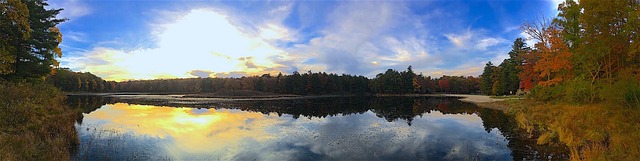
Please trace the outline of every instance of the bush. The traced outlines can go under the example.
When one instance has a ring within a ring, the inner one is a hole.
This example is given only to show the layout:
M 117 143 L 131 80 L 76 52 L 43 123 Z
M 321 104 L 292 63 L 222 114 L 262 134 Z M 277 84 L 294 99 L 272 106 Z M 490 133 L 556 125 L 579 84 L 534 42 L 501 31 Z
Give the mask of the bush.
M 637 160 L 640 156 L 640 127 L 640 110 L 623 107 L 606 103 L 599 103 L 579 105 L 572 105 L 560 103 L 550 104 L 550 103 L 526 105 L 526 102 L 521 102 L 520 105 L 511 107 L 517 109 L 509 109 L 520 127 L 526 130 L 530 133 L 536 133 L 543 134 L 536 137 L 538 143 L 554 143 L 557 141 L 564 143 L 570 149 L 572 160 Z
M 0 80 L 0 113 L 0 146 L 0 157 L 3 160 L 70 160 L 70 150 L 79 143 L 74 124 L 77 113 L 73 110 L 64 104 L 65 95 L 61 93 L 54 87 L 43 83 L 9 82 Z
M 572 103 L 577 104 L 591 103 L 597 99 L 597 93 L 598 89 L 597 91 L 594 85 L 593 87 L 590 82 L 586 80 L 582 79 L 574 79 L 564 83 L 564 84 L 566 91 L 565 100 Z
M 607 99 L 607 101 L 613 104 L 625 106 L 631 108 L 640 108 L 640 83 L 634 79 L 624 79 L 618 81 L 611 85 L 611 88 L 606 88 L 602 93 L 602 97 Z
M 563 98 L 563 96 L 565 92 L 565 88 L 561 85 L 558 85 L 554 86 L 546 86 L 548 87 L 542 86 L 535 86 L 535 87 L 531 89 L 530 94 L 526 97 L 539 101 L 549 102 L 560 101 L 558 98 Z
M 640 108 L 640 86 L 636 81 L 635 85 L 628 86 L 627 90 L 624 93 L 624 104 L 631 108 Z

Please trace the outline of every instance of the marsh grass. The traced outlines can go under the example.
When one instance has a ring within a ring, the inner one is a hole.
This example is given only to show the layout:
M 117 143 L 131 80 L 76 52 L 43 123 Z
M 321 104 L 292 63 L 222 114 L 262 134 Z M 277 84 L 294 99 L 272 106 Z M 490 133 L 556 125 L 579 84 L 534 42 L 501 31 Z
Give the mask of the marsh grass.
M 160 161 L 171 160 L 171 158 L 149 142 L 158 141 L 151 138 L 142 137 L 142 140 L 138 140 L 141 136 L 135 136 L 135 134 L 124 132 L 114 129 L 104 129 L 100 126 L 96 125 L 82 125 L 84 126 L 79 126 L 77 130 L 82 132 L 78 132 L 82 135 L 80 139 L 81 143 L 78 147 L 77 151 L 73 153 L 72 160 L 155 160 Z
M 640 157 L 640 110 L 610 103 L 604 103 L 580 105 L 556 103 L 541 103 L 528 100 L 512 100 L 504 103 L 511 107 L 509 113 L 514 115 L 519 126 L 527 131 L 531 137 L 537 137 L 539 144 L 546 144 L 552 142 L 560 142 L 566 144 L 570 149 L 572 160 L 635 160 Z
M 18 82 L 8 82 L 0 79 L 0 113 L 0 146 L 0 157 L 3 160 L 70 160 L 69 152 L 77 146 L 79 142 L 74 126 L 78 112 L 73 110 L 64 104 L 65 95 L 58 91 L 55 87 L 45 84 Z

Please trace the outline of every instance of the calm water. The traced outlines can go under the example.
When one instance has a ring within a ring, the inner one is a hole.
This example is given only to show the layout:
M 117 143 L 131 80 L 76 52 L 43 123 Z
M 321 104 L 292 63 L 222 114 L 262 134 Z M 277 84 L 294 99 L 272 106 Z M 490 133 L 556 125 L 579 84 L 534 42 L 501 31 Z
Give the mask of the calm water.
M 82 108 L 84 115 L 77 120 L 77 128 L 81 143 L 75 155 L 76 160 L 93 160 L 97 159 L 124 160 L 138 159 L 147 160 L 487 160 L 560 159 L 567 158 L 562 147 L 535 146 L 535 140 L 527 139 L 526 134 L 514 127 L 513 120 L 499 111 L 479 108 L 472 104 L 461 102 L 454 98 L 414 97 L 348 97 L 280 100 L 225 100 L 165 98 L 158 98 L 142 96 L 126 97 L 77 96 L 69 98 L 69 103 L 76 108 Z

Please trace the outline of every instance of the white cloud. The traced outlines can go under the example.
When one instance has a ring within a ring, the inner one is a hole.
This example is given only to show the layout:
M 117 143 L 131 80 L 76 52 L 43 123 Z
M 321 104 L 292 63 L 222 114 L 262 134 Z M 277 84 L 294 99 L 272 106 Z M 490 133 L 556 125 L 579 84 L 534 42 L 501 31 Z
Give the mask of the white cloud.
M 445 38 L 446 36 L 448 40 L 456 46 L 459 47 L 464 47 L 467 43 L 468 45 L 468 41 L 470 41 L 473 35 L 473 33 L 469 31 L 468 31 L 463 34 L 445 34 Z
M 57 16 L 60 18 L 68 18 L 71 22 L 75 19 L 92 13 L 91 9 L 88 5 L 81 1 L 69 0 L 63 0 L 61 1 L 47 1 L 50 5 L 49 9 L 50 8 L 54 8 L 56 9 L 61 8 L 65 9 Z
M 291 41 L 293 36 L 291 35 L 292 33 L 285 27 L 275 24 L 267 24 L 259 29 L 260 33 L 259 37 L 264 40 L 272 41 L 274 40 L 287 41 Z
M 334 9 L 327 18 L 328 26 L 321 31 L 323 35 L 313 39 L 307 44 L 299 45 L 289 49 L 292 57 L 303 60 L 311 58 L 318 60 L 317 64 L 299 64 L 296 66 L 303 66 L 317 68 L 327 68 L 329 72 L 361 74 L 375 64 L 377 54 L 382 52 L 379 44 L 373 41 L 377 38 L 381 38 L 380 34 L 393 26 L 396 15 L 394 6 L 384 3 L 344 3 Z M 301 70 L 308 70 L 304 68 Z
M 479 40 L 476 45 L 476 48 L 482 50 L 487 50 L 487 47 L 493 46 L 501 44 L 508 42 L 506 39 L 500 38 L 486 38 Z
M 87 37 L 85 33 L 71 31 L 63 33 L 63 41 L 70 40 L 80 42 L 87 42 Z
M 509 33 L 513 31 L 520 30 L 520 26 L 513 26 L 509 27 L 506 27 L 503 32 L 505 33 Z
M 371 3 L 360 2 L 356 3 L 343 3 L 327 14 L 326 20 L 317 20 L 322 22 L 326 21 L 326 26 L 321 31 L 322 35 L 312 39 L 306 44 L 299 44 L 288 49 L 291 58 L 302 61 L 315 59 L 314 63 L 296 63 L 295 66 L 301 67 L 302 72 L 310 68 L 327 68 L 327 72 L 360 74 L 371 77 L 387 68 L 405 68 L 411 63 L 426 64 L 418 61 L 438 62 L 436 60 L 428 61 L 430 53 L 423 37 L 426 33 L 416 34 L 420 29 L 415 29 L 416 26 L 406 26 L 406 24 L 419 24 L 420 20 L 415 17 L 410 17 L 409 11 L 400 3 Z
M 483 29 L 451 29 L 432 31 L 421 15 L 414 15 L 403 3 L 365 2 L 345 2 L 323 14 L 320 19 L 312 19 L 320 24 L 302 22 L 303 20 L 317 17 L 300 17 L 300 27 L 292 29 L 287 27 L 284 20 L 301 13 L 292 13 L 294 5 L 290 3 L 261 11 L 249 11 L 251 15 L 242 10 L 224 9 L 214 11 L 203 9 L 193 10 L 189 12 L 166 12 L 158 14 L 176 21 L 153 24 L 151 33 L 156 39 L 155 47 L 135 49 L 127 52 L 109 48 L 99 48 L 111 44 L 118 44 L 126 41 L 107 41 L 95 43 L 96 48 L 84 52 L 85 56 L 77 58 L 68 58 L 62 61 L 64 65 L 68 66 L 75 70 L 88 71 L 110 80 L 167 78 L 202 76 L 235 76 L 282 72 L 288 73 L 294 70 L 305 72 L 309 70 L 363 75 L 371 77 L 389 68 L 403 70 L 409 65 L 413 66 L 414 71 L 442 75 L 470 75 L 477 74 L 488 60 L 499 57 L 496 51 L 501 49 L 507 40 L 500 37 L 488 37 Z M 311 26 L 315 27 L 313 35 L 302 30 Z M 451 30 L 462 31 L 456 33 Z
M 526 33 L 524 32 L 519 33 L 520 37 L 524 38 L 525 40 L 526 45 L 530 47 L 532 47 L 538 42 L 540 42 L 536 39 L 535 39 Z
M 268 59 L 270 57 L 283 54 L 283 51 L 276 48 L 258 37 L 243 33 L 228 21 L 226 16 L 210 10 L 193 10 L 173 22 L 153 25 L 156 29 L 154 35 L 158 40 L 155 48 L 142 48 L 126 52 L 108 48 L 96 48 L 84 53 L 82 57 L 63 60 L 64 65 L 82 71 L 89 71 L 108 80 L 142 79 L 188 77 L 193 77 L 192 71 L 196 70 L 217 73 L 227 73 L 237 71 L 253 74 L 260 74 L 266 70 L 281 66 Z M 271 34 L 271 36 L 282 38 L 279 34 L 285 33 L 286 29 L 278 28 L 282 30 Z M 250 63 L 241 58 L 251 57 Z
M 550 0 L 550 6 L 552 10 L 556 10 L 557 12 L 558 5 L 564 2 L 566 0 Z

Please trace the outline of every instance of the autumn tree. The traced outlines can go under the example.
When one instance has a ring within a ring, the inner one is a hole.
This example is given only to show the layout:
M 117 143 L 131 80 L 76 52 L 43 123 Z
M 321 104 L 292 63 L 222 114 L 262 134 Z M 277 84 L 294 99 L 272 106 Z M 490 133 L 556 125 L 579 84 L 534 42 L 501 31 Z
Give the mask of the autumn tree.
M 524 62 L 520 77 L 526 82 L 530 81 L 537 85 L 550 86 L 558 84 L 562 81 L 566 80 L 572 76 L 571 69 L 572 71 L 572 65 L 571 60 L 572 54 L 563 41 L 561 31 L 554 26 L 551 26 L 543 16 L 543 20 L 540 20 L 536 23 L 525 23 L 522 28 L 530 36 L 539 41 L 534 45 L 535 49 L 530 52 L 527 52 L 523 54 Z
M 539 53 L 537 52 L 530 51 L 526 51 L 522 53 L 521 54 L 523 58 L 523 63 L 521 67 L 520 65 L 520 71 L 518 74 L 518 76 L 520 80 L 520 88 L 525 90 L 526 91 L 531 90 L 534 86 L 540 79 L 540 74 L 535 71 L 534 68 L 536 65 L 537 61 L 539 58 Z
M 550 86 L 558 84 L 563 81 L 567 80 L 572 77 L 572 68 L 573 66 L 571 60 L 572 54 L 569 49 L 564 43 L 560 30 L 552 26 L 551 26 L 544 30 L 545 42 L 541 41 L 535 45 L 536 49 L 532 52 L 538 52 L 539 58 L 537 62 L 534 67 L 534 71 L 541 74 L 539 75 L 541 79 L 537 84 L 544 86 Z
M 15 72 L 15 67 L 16 57 L 15 53 L 20 49 L 20 42 L 27 42 L 30 37 L 31 30 L 29 24 L 29 12 L 26 4 L 19 0 L 9 0 L 0 2 L 0 32 L 0 75 L 6 74 L 10 74 Z
M 441 90 L 445 92 L 444 93 L 450 92 L 450 83 L 449 79 L 445 78 L 444 79 L 440 79 L 438 82 L 438 85 Z
M 640 81 L 640 55 L 638 54 L 640 25 L 640 2 L 636 1 L 581 1 L 577 3 L 572 0 L 567 0 L 558 6 L 559 15 L 550 24 L 543 18 L 534 23 L 525 23 L 522 28 L 524 32 L 538 41 L 532 51 L 522 53 L 524 60 L 519 76 L 528 90 L 534 84 L 543 87 L 552 87 L 561 83 L 566 87 L 566 91 L 557 91 L 557 93 L 564 93 L 569 100 L 581 102 L 590 102 L 601 99 L 610 99 L 618 93 L 625 95 L 635 92 L 634 82 Z M 617 85 L 620 90 L 611 90 Z M 607 93 L 613 93 L 606 97 Z
M 581 29 L 581 44 L 577 49 L 581 54 L 576 54 L 577 66 L 580 70 L 577 74 L 590 77 L 592 84 L 600 79 L 604 79 L 604 83 L 611 84 L 615 82 L 615 78 L 619 71 L 628 66 L 637 65 L 637 60 L 633 61 L 634 55 L 629 52 L 631 50 L 639 50 L 633 47 L 633 43 L 637 43 L 637 35 L 640 30 L 638 26 L 639 17 L 638 16 L 638 1 L 584 1 L 578 5 L 582 12 L 578 18 Z M 638 58 L 636 53 L 635 58 Z
M 41 79 L 53 72 L 55 67 L 60 64 L 54 58 L 63 56 L 61 50 L 58 46 L 62 40 L 62 36 L 56 25 L 66 20 L 56 18 L 62 9 L 46 9 L 47 3 L 41 0 L 21 1 L 8 0 L 0 2 L 0 6 L 2 15 L 2 20 L 0 24 L 2 29 L 1 37 L 0 60 L 3 63 L 0 66 L 0 73 L 4 78 L 19 79 L 28 78 Z

